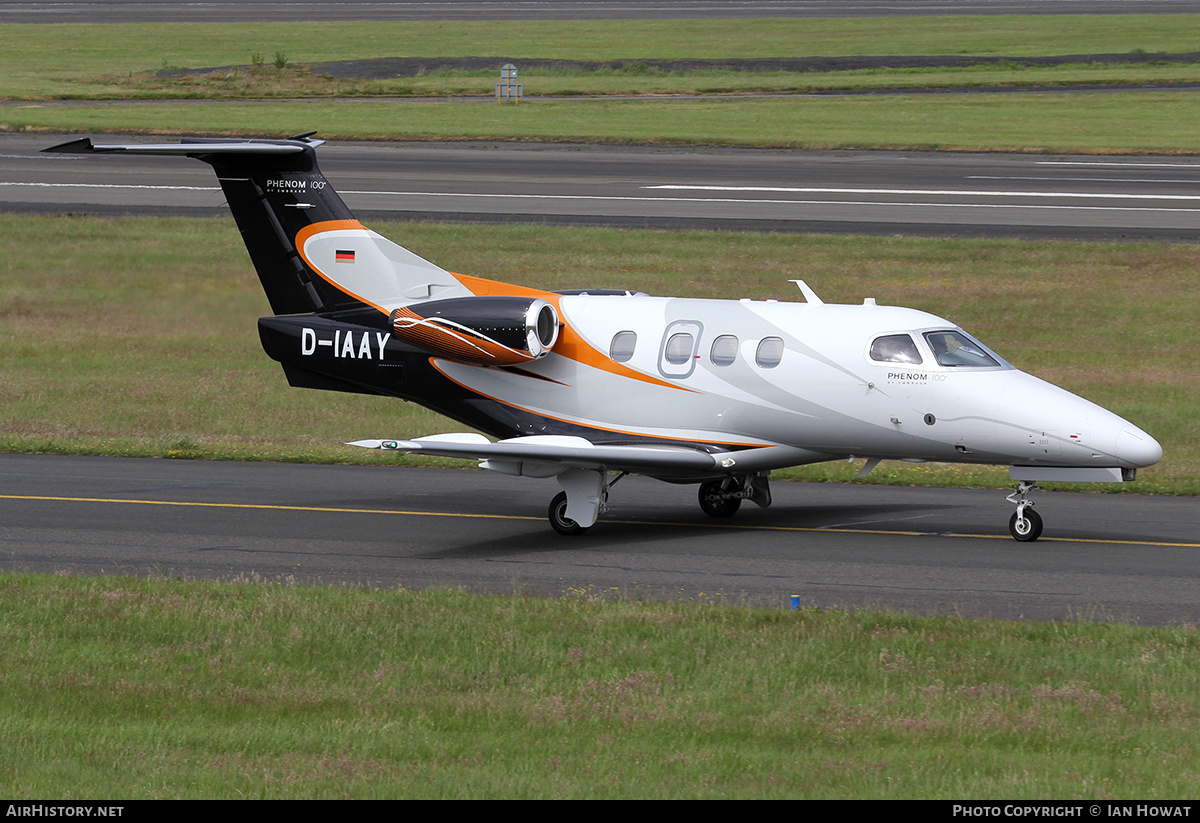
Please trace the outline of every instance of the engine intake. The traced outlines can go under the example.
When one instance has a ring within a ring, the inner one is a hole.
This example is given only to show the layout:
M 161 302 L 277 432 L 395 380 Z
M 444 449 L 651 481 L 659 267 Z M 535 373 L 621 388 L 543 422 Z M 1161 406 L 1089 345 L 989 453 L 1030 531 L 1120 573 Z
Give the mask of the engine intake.
M 554 306 L 540 298 L 494 296 L 482 296 L 433 301 L 399 308 L 391 312 L 391 324 L 396 338 L 444 358 L 477 365 L 504 366 L 526 363 L 542 358 L 550 352 L 558 338 L 560 321 Z

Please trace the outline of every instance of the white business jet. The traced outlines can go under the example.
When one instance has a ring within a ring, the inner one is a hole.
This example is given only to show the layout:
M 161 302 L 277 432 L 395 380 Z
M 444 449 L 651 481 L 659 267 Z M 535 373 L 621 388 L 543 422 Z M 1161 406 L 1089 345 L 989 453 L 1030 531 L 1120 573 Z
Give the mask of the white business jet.
M 671 298 L 609 289 L 549 292 L 448 272 L 360 225 L 318 169 L 311 132 L 283 140 L 186 139 L 172 144 L 95 145 L 85 137 L 45 151 L 188 156 L 213 165 L 275 315 L 258 320 L 262 344 L 294 386 L 387 395 L 413 401 L 493 437 L 472 433 L 355 442 L 365 448 L 474 459 L 487 469 L 517 476 L 556 477 L 562 490 L 549 504 L 549 522 L 559 534 L 580 534 L 606 510 L 610 489 L 624 474 L 637 473 L 675 483 L 698 484 L 701 510 L 714 517 L 731 517 L 744 500 L 770 505 L 769 474 L 774 468 L 865 457 L 864 475 L 882 460 L 1008 465 L 1015 487 L 1009 530 L 1018 541 L 1036 541 L 1043 528 L 1030 496 L 1038 481 L 1122 482 L 1161 459 L 1162 447 L 1141 428 L 1082 398 L 1020 371 L 954 324 L 930 313 L 899 307 L 825 304 L 803 281 L 795 281 L 803 302 Z

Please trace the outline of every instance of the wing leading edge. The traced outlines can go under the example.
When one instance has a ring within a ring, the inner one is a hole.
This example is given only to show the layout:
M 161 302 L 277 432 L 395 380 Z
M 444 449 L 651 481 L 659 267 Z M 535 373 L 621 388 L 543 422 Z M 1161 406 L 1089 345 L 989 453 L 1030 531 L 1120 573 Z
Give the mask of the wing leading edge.
M 366 448 L 479 460 L 482 468 L 516 476 L 556 477 L 564 492 L 551 505 L 552 512 L 561 503 L 561 516 L 566 519 L 566 529 L 585 529 L 593 525 L 606 505 L 608 486 L 605 473 L 609 470 L 671 476 L 716 475 L 733 462 L 729 454 L 714 454 L 679 446 L 597 445 L 581 437 L 550 435 L 525 436 L 494 442 L 477 433 L 455 433 L 405 440 L 363 440 L 347 444 Z
M 538 477 L 554 476 L 569 468 L 593 470 L 610 469 L 655 474 L 684 474 L 721 472 L 728 456 L 675 446 L 598 445 L 576 436 L 540 435 L 513 438 L 494 442 L 479 434 L 459 433 L 424 437 L 411 440 L 363 440 L 348 444 L 366 448 L 485 461 L 483 467 L 509 474 Z

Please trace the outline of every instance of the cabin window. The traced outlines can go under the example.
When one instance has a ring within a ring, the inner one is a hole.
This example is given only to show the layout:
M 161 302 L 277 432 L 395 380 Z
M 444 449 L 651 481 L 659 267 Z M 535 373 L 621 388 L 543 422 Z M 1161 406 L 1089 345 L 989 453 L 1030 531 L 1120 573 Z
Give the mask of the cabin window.
M 929 332 L 924 335 L 931 348 L 938 363 L 946 367 L 985 367 L 998 368 L 1002 365 L 980 345 L 962 333 L 954 330 Z
M 761 340 L 756 350 L 756 362 L 758 366 L 765 369 L 774 368 L 781 362 L 784 346 L 783 340 L 778 337 L 768 337 Z
M 632 359 L 636 346 L 637 336 L 635 332 L 631 331 L 621 331 L 616 334 L 613 339 L 610 346 L 610 356 L 614 361 L 621 362 L 626 362 Z
M 701 322 L 690 320 L 674 320 L 664 330 L 660 347 L 658 368 L 661 375 L 670 379 L 683 379 L 692 375 L 698 359 L 698 341 L 703 338 L 703 328 Z
M 871 343 L 870 356 L 872 360 L 880 362 L 912 364 L 916 365 L 921 364 L 923 360 L 912 337 L 906 334 L 885 335 L 876 339 Z
M 736 358 L 739 342 L 737 337 L 732 335 L 723 335 L 715 338 L 710 351 L 710 359 L 713 364 L 719 366 L 727 366 L 733 364 Z
M 694 338 L 692 334 L 684 332 L 680 332 L 669 336 L 664 351 L 665 360 L 672 365 L 680 365 L 688 363 L 692 356 L 694 344 Z

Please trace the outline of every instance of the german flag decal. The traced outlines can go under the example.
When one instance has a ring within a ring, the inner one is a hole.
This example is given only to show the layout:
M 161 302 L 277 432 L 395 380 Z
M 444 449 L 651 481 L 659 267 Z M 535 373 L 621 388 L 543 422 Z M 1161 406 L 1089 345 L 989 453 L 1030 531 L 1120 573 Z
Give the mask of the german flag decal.
M 351 263 L 355 262 L 355 250 L 348 250 L 338 249 L 335 253 L 336 262 L 345 263 Z

